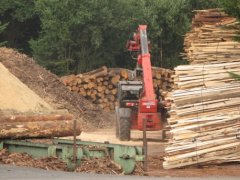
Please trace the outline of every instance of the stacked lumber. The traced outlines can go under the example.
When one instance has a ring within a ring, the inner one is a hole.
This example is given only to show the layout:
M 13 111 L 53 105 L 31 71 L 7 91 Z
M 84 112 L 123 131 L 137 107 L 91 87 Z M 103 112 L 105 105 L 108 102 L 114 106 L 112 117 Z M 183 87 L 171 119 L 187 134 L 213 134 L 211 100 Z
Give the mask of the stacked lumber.
M 238 62 L 223 63 L 213 64 L 197 64 L 191 65 L 179 66 L 175 68 L 175 75 L 173 76 L 174 82 L 177 88 L 182 89 L 187 89 L 197 87 L 208 87 L 222 85 L 227 84 L 233 81 L 233 80 L 229 75 L 227 72 L 232 72 L 240 75 L 240 61 Z
M 236 36 L 236 30 L 225 27 L 231 27 L 232 25 L 236 25 L 236 18 L 230 17 L 222 12 L 219 12 L 216 8 L 211 10 L 197 10 L 197 15 L 193 18 L 191 31 L 187 33 L 184 42 L 186 55 L 186 59 L 192 63 L 192 64 L 205 63 L 227 62 L 239 61 L 240 49 L 240 44 L 232 39 L 232 37 Z
M 11 139 L 20 138 L 31 138 L 36 137 L 34 138 L 45 137 L 58 137 L 73 136 L 74 128 L 74 116 L 71 114 L 14 114 L 10 115 L 7 113 L 1 113 L 0 116 L 0 138 L 13 138 Z M 78 121 L 77 123 L 76 130 L 76 134 L 80 136 L 81 130 L 81 126 Z
M 185 43 L 185 48 L 187 60 L 191 61 L 190 65 L 183 65 L 175 68 L 174 83 L 177 88 L 172 92 L 172 96 L 167 98 L 172 101 L 171 118 L 167 119 L 171 127 L 171 138 L 165 148 L 166 155 L 164 158 L 163 168 L 167 169 L 183 167 L 191 165 L 204 165 L 240 161 L 240 83 L 236 82 L 228 75 L 227 71 L 239 74 L 240 64 L 240 52 L 239 54 L 240 43 L 233 40 L 232 37 L 236 35 L 234 31 L 230 29 L 226 30 L 222 27 L 223 25 L 230 26 L 235 23 L 235 19 L 215 9 L 205 10 L 194 11 L 197 13 L 192 23 L 192 30 L 186 34 Z
M 141 78 L 135 79 L 131 78 L 133 73 L 131 70 L 120 68 L 108 68 L 105 66 L 94 70 L 83 74 L 74 75 L 66 76 L 61 78 L 62 82 L 68 87 L 68 89 L 75 93 L 79 93 L 94 104 L 96 104 L 107 112 L 114 110 L 117 103 L 117 87 L 119 81 L 134 80 L 142 80 Z M 159 98 L 163 100 L 166 95 L 173 89 L 173 81 L 172 77 L 173 72 L 171 70 L 155 67 L 152 68 L 153 76 L 153 82 L 156 93 L 156 95 L 159 94 Z

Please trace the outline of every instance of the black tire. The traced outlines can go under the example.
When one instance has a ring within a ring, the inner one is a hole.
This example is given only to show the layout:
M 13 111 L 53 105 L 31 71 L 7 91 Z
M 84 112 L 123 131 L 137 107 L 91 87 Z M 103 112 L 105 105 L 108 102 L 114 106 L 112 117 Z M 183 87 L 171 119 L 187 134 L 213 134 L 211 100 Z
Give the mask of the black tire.
M 116 115 L 116 126 L 115 124 L 116 130 L 115 128 L 116 132 L 115 133 L 117 134 L 115 134 L 117 139 L 119 138 L 119 127 L 117 113 Z
M 130 118 L 120 118 L 120 124 L 119 137 L 120 141 L 129 141 L 130 139 L 130 131 L 131 127 Z

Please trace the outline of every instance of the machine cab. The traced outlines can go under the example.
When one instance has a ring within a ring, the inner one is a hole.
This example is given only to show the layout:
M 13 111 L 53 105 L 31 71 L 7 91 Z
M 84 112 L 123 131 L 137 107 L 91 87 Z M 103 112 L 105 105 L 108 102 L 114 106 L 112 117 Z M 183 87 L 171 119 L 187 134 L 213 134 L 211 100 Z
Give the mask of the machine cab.
M 143 88 L 143 83 L 140 81 L 120 81 L 118 85 L 118 105 L 120 108 L 125 107 L 137 107 L 138 105 L 138 101 L 141 97 L 141 95 Z

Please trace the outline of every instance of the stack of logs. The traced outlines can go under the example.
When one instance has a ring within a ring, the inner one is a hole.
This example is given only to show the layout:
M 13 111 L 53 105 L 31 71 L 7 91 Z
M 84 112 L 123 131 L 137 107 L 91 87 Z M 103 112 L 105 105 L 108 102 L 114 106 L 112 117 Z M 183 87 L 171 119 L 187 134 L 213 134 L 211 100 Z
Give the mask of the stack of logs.
M 39 113 L 31 112 L 23 112 L 1 111 L 0 114 L 0 139 L 3 138 L 5 139 L 8 138 L 14 139 L 19 138 L 33 138 L 54 137 L 58 137 L 73 136 L 74 128 L 74 118 L 73 114 L 63 113 L 57 110 L 50 113 L 49 112 L 45 113 L 43 112 Z M 80 122 L 77 121 L 76 126 L 76 135 L 80 135 L 81 131 L 81 127 Z
M 105 66 L 101 67 L 101 68 L 82 74 L 66 76 L 61 78 L 62 82 L 72 91 L 75 93 L 79 93 L 87 99 L 93 103 L 96 104 L 107 112 L 113 111 L 117 103 L 117 87 L 119 81 L 125 81 L 129 79 L 136 80 L 136 79 L 131 79 L 132 75 L 132 71 L 127 69 L 119 68 L 108 68 Z M 171 70 L 156 67 L 152 67 L 153 80 L 153 84 L 157 94 L 159 94 L 159 98 L 163 100 L 166 95 L 173 89 L 173 80 L 171 77 L 173 73 Z M 156 91 L 159 90 L 159 93 Z
M 236 35 L 235 31 L 231 29 L 227 29 L 223 26 L 230 26 L 235 24 L 235 18 L 230 17 L 217 9 L 211 9 L 209 10 L 198 10 L 196 15 L 192 23 L 192 30 L 186 34 L 185 43 L 185 48 L 187 60 L 191 61 L 190 65 L 183 65 L 175 68 L 174 83 L 178 86 L 177 90 L 173 91 L 172 96 L 167 98 L 172 101 L 171 118 L 168 119 L 171 129 L 172 136 L 165 149 L 166 155 L 163 165 L 165 169 L 177 168 L 197 164 L 201 165 L 214 164 L 229 162 L 240 161 L 240 95 L 240 83 L 234 82 L 227 72 L 233 72 L 240 75 L 240 43 L 233 40 L 232 37 Z

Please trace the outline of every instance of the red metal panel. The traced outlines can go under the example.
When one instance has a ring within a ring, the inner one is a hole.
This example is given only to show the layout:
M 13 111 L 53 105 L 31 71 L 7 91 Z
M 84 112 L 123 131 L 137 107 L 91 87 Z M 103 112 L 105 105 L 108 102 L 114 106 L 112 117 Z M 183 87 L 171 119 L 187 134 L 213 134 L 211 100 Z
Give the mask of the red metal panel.
M 144 90 L 145 96 L 141 99 L 145 101 L 145 100 L 152 101 L 150 100 L 155 100 L 155 95 L 153 85 L 152 72 L 151 67 L 150 54 L 142 54 L 142 62 L 143 76 Z
M 162 129 L 161 114 L 162 113 L 138 113 L 138 130 L 143 130 L 143 120 L 144 116 L 146 119 L 146 130 L 151 130 L 151 131 L 155 130 L 159 130 Z
M 138 114 L 139 113 L 135 112 L 131 115 L 130 119 L 131 123 L 131 129 L 138 129 Z
M 158 100 L 155 99 L 150 101 L 146 100 L 144 102 L 144 99 L 140 99 L 139 102 L 139 111 L 140 113 L 153 112 L 151 113 L 157 112 Z

